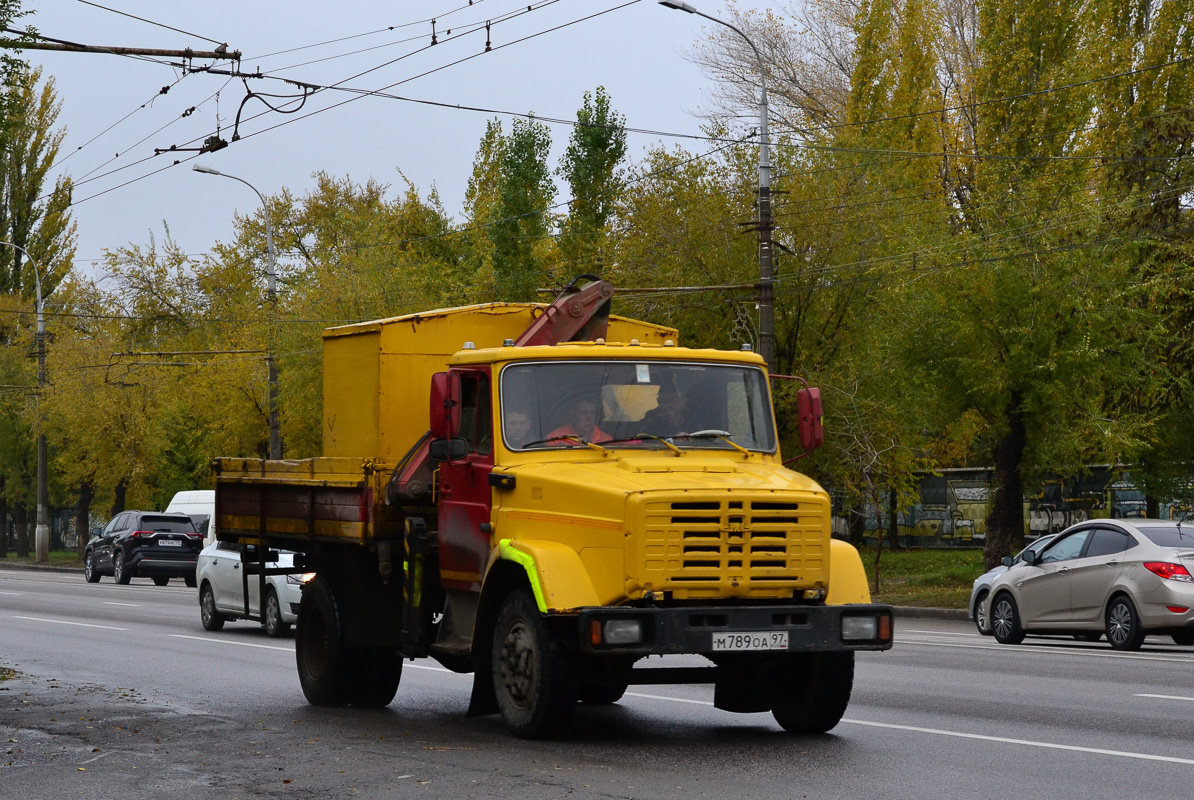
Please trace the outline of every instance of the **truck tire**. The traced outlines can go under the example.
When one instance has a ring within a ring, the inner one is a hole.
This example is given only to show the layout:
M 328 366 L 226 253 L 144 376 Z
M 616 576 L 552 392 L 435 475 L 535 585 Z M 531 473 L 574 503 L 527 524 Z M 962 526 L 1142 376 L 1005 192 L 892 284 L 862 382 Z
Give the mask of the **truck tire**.
M 303 589 L 301 598 L 295 642 L 296 662 L 303 693 L 310 703 L 317 706 L 341 706 L 347 704 L 355 678 L 351 654 L 342 641 L 342 626 L 338 602 L 332 587 L 323 576 L 316 576 Z
M 606 705 L 616 703 L 623 697 L 628 687 L 627 683 L 610 684 L 602 683 L 582 682 L 579 689 L 579 700 L 584 703 L 594 705 Z
M 360 648 L 354 652 L 353 660 L 356 665 L 357 680 L 355 680 L 349 696 L 349 703 L 354 706 L 364 708 L 380 708 L 388 706 L 395 696 L 400 683 L 402 668 L 402 659 L 395 650 L 384 648 Z
M 839 653 L 819 653 L 794 656 L 788 669 L 782 670 L 777 698 L 773 704 L 772 713 L 777 723 L 789 733 L 806 734 L 821 734 L 833 729 L 840 721 L 848 705 L 852 689 L 855 661 L 853 652 Z
M 573 715 L 578 697 L 578 687 L 573 658 L 564 642 L 550 634 L 546 620 L 526 590 L 516 590 L 505 599 L 496 622 L 491 656 L 494 687 L 498 708 L 510 732 L 519 738 L 530 739 L 548 738 L 560 731 Z

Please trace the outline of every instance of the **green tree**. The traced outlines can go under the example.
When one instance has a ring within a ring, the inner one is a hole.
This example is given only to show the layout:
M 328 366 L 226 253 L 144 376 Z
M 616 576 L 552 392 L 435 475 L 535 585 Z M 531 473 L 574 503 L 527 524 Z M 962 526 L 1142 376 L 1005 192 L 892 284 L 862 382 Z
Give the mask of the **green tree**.
M 560 239 L 561 257 L 570 273 L 600 273 L 608 260 L 606 243 L 608 228 L 623 188 L 622 163 L 626 154 L 625 118 L 611 110 L 609 98 L 602 86 L 594 93 L 585 92 L 582 108 L 577 112 L 577 121 L 558 171 L 568 182 L 572 196 L 568 214 L 561 224 Z
M 493 245 L 494 280 L 498 298 L 509 301 L 535 300 L 535 290 L 547 276 L 546 266 L 550 247 L 551 218 L 548 209 L 554 200 L 555 188 L 547 162 L 550 145 L 550 134 L 546 126 L 533 120 L 515 119 L 509 134 L 503 137 L 500 150 L 496 215 L 487 230 Z

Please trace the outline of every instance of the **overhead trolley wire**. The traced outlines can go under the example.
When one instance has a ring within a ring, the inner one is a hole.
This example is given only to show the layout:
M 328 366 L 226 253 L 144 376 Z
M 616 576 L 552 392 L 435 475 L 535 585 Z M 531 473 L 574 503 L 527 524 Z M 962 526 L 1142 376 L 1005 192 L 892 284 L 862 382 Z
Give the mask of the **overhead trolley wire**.
M 93 2 L 90 0 L 77 0 L 77 2 L 123 16 L 186 35 L 204 40 L 217 45 L 226 45 L 226 42 L 222 42 L 197 34 L 128 13 Z

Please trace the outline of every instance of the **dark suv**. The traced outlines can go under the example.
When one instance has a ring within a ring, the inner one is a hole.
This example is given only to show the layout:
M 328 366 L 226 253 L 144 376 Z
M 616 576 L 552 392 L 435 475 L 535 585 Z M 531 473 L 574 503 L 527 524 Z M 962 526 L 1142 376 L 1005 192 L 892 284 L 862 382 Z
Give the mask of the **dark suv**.
M 150 576 L 156 585 L 165 586 L 171 577 L 182 577 L 189 588 L 196 586 L 195 571 L 199 553 L 203 545 L 203 536 L 188 516 L 180 513 L 126 511 L 113 518 L 103 531 L 88 542 L 85 554 L 85 577 L 88 582 L 98 582 L 102 574 L 111 574 L 118 584 L 128 584 L 133 576 Z

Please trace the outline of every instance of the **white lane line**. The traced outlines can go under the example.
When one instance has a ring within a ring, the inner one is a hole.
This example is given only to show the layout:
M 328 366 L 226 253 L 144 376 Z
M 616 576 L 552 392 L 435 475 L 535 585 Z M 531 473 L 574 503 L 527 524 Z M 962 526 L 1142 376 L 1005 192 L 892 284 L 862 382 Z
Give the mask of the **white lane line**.
M 20 616 L 14 616 L 14 618 L 23 620 L 68 625 L 117 631 L 127 631 L 127 628 L 102 625 L 83 623 L 70 621 Z
M 209 637 L 205 637 L 171 634 L 170 638 L 179 638 L 211 643 L 215 643 L 274 650 L 293 653 L 295 649 L 291 648 L 277 646 L 235 641 Z
M 937 729 L 846 719 L 842 719 L 843 723 L 945 736 L 1011 744 L 1048 749 L 1061 750 L 1100 755 L 1105 755 L 1151 761 L 1157 761 L 1189 765 L 1194 765 L 1194 759 L 1104 749 L 992 736 L 973 734 Z
M 928 634 L 932 635 L 947 636 L 978 637 L 981 635 L 976 632 L 972 633 L 935 630 L 901 629 L 897 632 L 902 633 Z
M 140 607 L 142 604 L 132 603 L 127 603 L 111 601 L 104 601 L 103 604 L 116 606 L 135 607 Z
M 404 669 L 417 669 L 446 673 L 452 675 L 461 675 L 463 678 L 466 674 L 454 672 L 445 668 L 426 665 L 415 664 L 408 662 L 404 662 Z
M 649 699 L 662 700 L 681 703 L 693 704 L 709 706 L 714 706 L 713 702 L 688 699 L 640 693 L 626 692 L 626 696 Z
M 1194 697 L 1177 696 L 1154 694 L 1136 694 L 1132 696 L 1147 698 L 1173 700 L 1194 702 Z
M 895 644 L 912 644 L 933 647 L 948 647 L 964 649 L 977 649 L 1055 655 L 1061 653 L 1083 657 L 1183 663 L 1194 663 L 1194 656 L 1176 656 L 1170 657 L 1145 653 L 1122 653 L 1106 651 L 1096 651 L 1089 647 L 1070 645 L 1063 648 L 1046 646 L 1042 641 L 1043 646 L 1013 645 L 989 645 L 952 643 L 923 640 L 901 640 L 897 638 Z
M 13 596 L 22 596 L 25 594 L 21 592 L 12 592 L 0 591 L 0 595 Z

